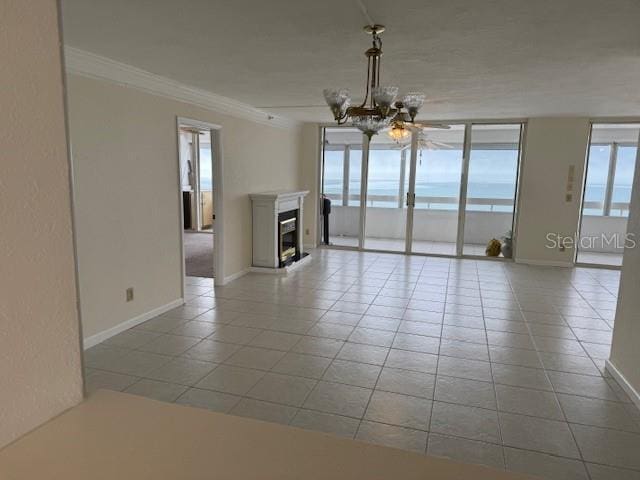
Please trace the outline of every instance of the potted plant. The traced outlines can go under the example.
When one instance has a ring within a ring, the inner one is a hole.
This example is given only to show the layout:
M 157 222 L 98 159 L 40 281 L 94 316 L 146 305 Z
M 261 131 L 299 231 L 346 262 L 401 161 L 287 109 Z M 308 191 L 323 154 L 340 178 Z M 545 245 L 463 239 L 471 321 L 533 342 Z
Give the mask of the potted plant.
M 513 253 L 512 242 L 512 230 L 508 230 L 502 238 L 501 252 L 504 258 L 512 258 Z

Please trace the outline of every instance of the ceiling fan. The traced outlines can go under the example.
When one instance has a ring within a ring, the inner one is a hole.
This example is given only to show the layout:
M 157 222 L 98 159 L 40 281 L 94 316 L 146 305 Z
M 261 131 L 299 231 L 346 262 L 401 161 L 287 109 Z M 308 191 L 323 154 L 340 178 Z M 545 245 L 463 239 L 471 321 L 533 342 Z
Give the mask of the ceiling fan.
M 423 123 L 415 121 L 412 123 L 407 122 L 399 112 L 393 119 L 391 123 L 391 127 L 387 132 L 390 137 L 398 143 L 409 138 L 412 132 L 418 132 L 421 136 L 425 128 L 440 129 L 451 129 L 449 125 L 434 123 Z

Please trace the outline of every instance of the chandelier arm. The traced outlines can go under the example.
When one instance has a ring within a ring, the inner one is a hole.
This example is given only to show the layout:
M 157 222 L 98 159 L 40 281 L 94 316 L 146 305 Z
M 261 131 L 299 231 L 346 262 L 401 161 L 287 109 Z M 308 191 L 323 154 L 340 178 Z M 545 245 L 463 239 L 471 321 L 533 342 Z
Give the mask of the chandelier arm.
M 377 85 L 380 85 L 380 77 L 381 63 L 382 45 L 382 41 L 380 37 L 376 34 L 374 34 L 374 43 L 376 47 L 380 50 L 380 56 L 377 57 Z
M 367 102 L 369 95 L 369 83 L 370 79 L 371 61 L 371 57 L 368 57 L 367 72 L 366 88 L 365 95 L 363 102 L 360 106 L 360 108 L 364 108 Z

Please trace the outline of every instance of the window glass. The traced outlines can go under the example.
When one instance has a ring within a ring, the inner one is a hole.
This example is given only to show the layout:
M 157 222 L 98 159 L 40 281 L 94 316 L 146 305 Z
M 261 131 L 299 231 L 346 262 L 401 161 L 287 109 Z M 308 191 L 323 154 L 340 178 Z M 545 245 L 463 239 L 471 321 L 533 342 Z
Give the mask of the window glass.
M 323 193 L 333 201 L 342 202 L 344 169 L 343 165 L 344 159 L 344 152 L 341 150 L 325 150 L 324 155 L 324 166 L 323 189 Z
M 637 148 L 634 146 L 619 146 L 617 150 L 617 156 L 612 193 L 610 216 L 628 216 L 628 212 L 631 194 L 635 167 Z
M 367 194 L 367 205 L 371 207 L 377 207 L 398 208 L 399 202 L 399 192 L 401 168 L 401 151 L 398 149 L 377 149 L 371 148 L 369 152 L 369 156 Z
M 362 155 L 362 149 L 351 147 L 349 155 L 349 195 L 348 206 L 360 206 L 361 181 Z
M 589 151 L 589 155 L 585 188 L 583 215 L 603 215 L 608 174 L 611 149 L 611 145 L 591 145 Z

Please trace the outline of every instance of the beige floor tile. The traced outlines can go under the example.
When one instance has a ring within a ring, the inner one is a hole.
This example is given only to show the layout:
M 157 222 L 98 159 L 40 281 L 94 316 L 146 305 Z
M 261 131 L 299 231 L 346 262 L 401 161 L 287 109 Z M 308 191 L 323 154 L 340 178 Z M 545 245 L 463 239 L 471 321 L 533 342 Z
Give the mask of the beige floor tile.
M 159 401 L 172 402 L 176 400 L 179 396 L 187 390 L 187 386 L 146 379 L 141 379 L 140 381 L 132 385 L 125 390 L 125 392 L 154 399 Z
M 106 340 L 103 344 L 108 346 L 112 346 L 124 348 L 135 349 L 147 344 L 161 336 L 158 332 L 130 329 L 112 337 Z
M 308 409 L 357 418 L 362 418 L 370 398 L 372 391 L 365 388 L 341 384 L 325 382 L 319 382 L 308 397 L 303 406 Z
M 254 347 L 243 347 L 224 361 L 226 364 L 249 368 L 265 370 L 270 370 L 285 354 L 285 352 Z
M 391 349 L 385 363 L 385 367 L 396 368 L 415 371 L 425 373 L 435 374 L 437 369 L 438 357 L 437 355 L 428 354 L 395 349 Z
M 249 342 L 250 345 L 259 347 L 285 351 L 290 350 L 302 337 L 299 335 L 288 333 L 272 331 L 264 331 Z
M 348 342 L 346 342 L 336 357 L 340 359 L 372 364 L 377 365 L 383 365 L 387 357 L 390 348 L 376 346 L 359 344 Z
M 155 354 L 175 356 L 180 355 L 198 343 L 199 343 L 200 339 L 192 337 L 188 337 L 182 336 L 165 334 L 139 347 L 139 350 Z
M 446 436 L 430 432 L 428 441 L 427 454 L 430 455 L 443 457 L 466 463 L 480 464 L 489 466 L 500 469 L 504 469 L 503 446 L 461 438 Z
M 504 445 L 522 449 L 531 450 L 571 458 L 581 458 L 568 425 L 564 422 L 539 418 L 500 412 L 500 422 Z
M 572 424 L 571 428 L 585 461 L 624 468 L 640 470 L 640 457 L 637 452 L 640 452 L 640 434 L 619 431 L 595 427 Z
M 433 398 L 435 375 L 415 371 L 395 369 L 394 368 L 384 367 L 381 372 L 376 385 L 376 390 L 385 391 L 429 399 Z
M 438 375 L 442 375 L 482 381 L 492 381 L 490 364 L 486 362 L 450 357 L 440 356 L 438 363 Z
M 213 363 L 201 361 L 183 357 L 179 357 L 173 359 L 159 368 L 146 375 L 146 377 L 151 379 L 184 385 L 191 386 L 211 372 L 217 365 Z
M 264 377 L 257 382 L 246 395 L 247 397 L 296 407 L 300 407 L 318 382 L 315 380 L 273 373 L 267 373 Z
M 559 457 L 536 452 L 505 447 L 505 458 L 507 470 L 537 476 L 550 480 L 589 480 L 588 474 L 582 461 Z
M 619 469 L 619 468 L 587 463 L 586 465 L 592 480 L 640 480 L 640 471 L 635 470 Z
M 265 375 L 264 371 L 226 365 L 220 365 L 196 384 L 197 388 L 212 390 L 238 395 L 244 395 Z
M 432 404 L 431 400 L 388 392 L 378 391 L 374 391 L 366 411 L 364 418 L 366 420 L 422 430 L 428 430 Z
M 420 453 L 424 453 L 426 448 L 427 438 L 427 432 L 408 428 L 366 421 L 362 421 L 356 434 L 355 439 L 369 443 L 373 443 L 401 449 L 414 451 Z
M 137 377 L 111 372 L 99 370 L 93 370 L 85 373 L 85 389 L 88 395 L 99 389 L 103 389 L 121 391 L 125 389 L 137 381 Z
M 452 404 L 440 402 L 434 402 L 431 418 L 430 431 L 436 433 L 492 443 L 500 443 L 500 433 L 498 423 L 498 417 L 495 411 L 473 407 Z
M 409 334 L 405 333 L 397 333 L 392 343 L 393 348 L 414 351 L 423 353 L 438 354 L 440 343 L 440 338 Z
M 327 413 L 303 409 L 299 409 L 295 417 L 289 425 L 305 429 L 334 434 L 340 436 L 348 438 L 353 438 L 358 428 L 360 421 L 356 419 Z
M 238 345 L 205 339 L 198 343 L 188 350 L 184 352 L 182 356 L 212 363 L 218 363 L 224 361 L 240 349 L 241 347 Z
M 549 391 L 535 390 L 525 388 L 503 385 L 495 385 L 498 408 L 500 411 L 557 420 L 565 420 L 562 411 L 554 393 Z
M 437 401 L 459 404 L 496 410 L 496 398 L 493 383 L 443 376 L 439 375 L 436 380 L 434 399 Z
M 614 429 L 640 433 L 640 428 L 636 420 L 629 412 L 622 403 L 570 395 L 559 394 L 558 397 L 565 415 L 568 422 Z
M 199 408 L 203 408 L 224 413 L 228 413 L 241 399 L 241 397 L 218 392 L 194 388 L 191 388 L 177 398 L 176 403 L 187 405 Z
M 382 368 L 379 366 L 344 360 L 336 359 L 331 364 L 326 370 L 322 378 L 325 381 L 353 385 L 372 389 L 376 384 L 379 375 Z
M 296 407 L 292 407 L 248 398 L 243 398 L 230 412 L 230 414 L 240 416 L 281 424 L 288 425 L 295 415 L 297 411 Z
M 306 355 L 293 352 L 289 352 L 273 367 L 272 371 L 279 373 L 290 375 L 317 379 L 321 378 L 327 368 L 332 363 L 330 358 L 311 355 Z
M 352 343 L 357 343 L 385 347 L 390 347 L 395 337 L 395 332 L 368 328 L 356 327 L 347 340 Z

